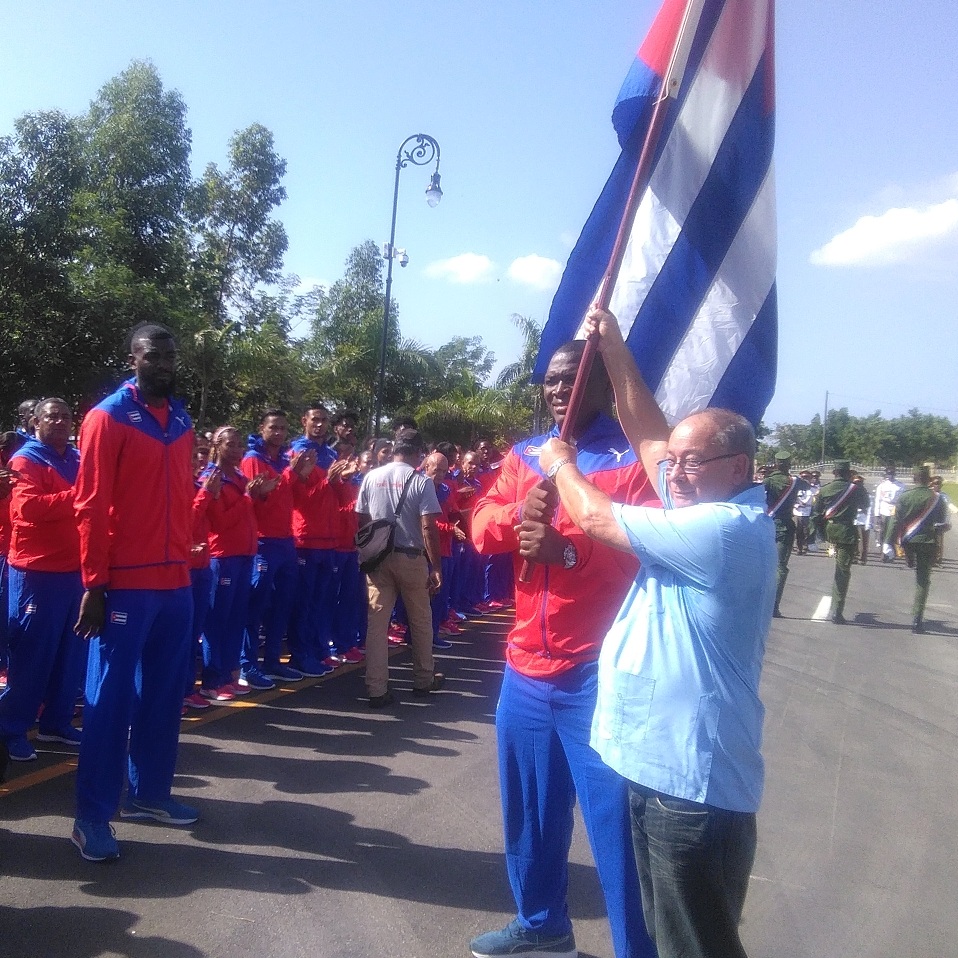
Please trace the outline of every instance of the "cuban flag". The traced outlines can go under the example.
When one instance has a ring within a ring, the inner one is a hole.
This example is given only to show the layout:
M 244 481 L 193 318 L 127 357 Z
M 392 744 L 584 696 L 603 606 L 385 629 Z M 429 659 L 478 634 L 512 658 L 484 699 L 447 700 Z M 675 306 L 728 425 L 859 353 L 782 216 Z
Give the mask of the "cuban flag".
M 650 185 L 638 205 L 609 305 L 645 379 L 671 424 L 708 406 L 731 408 L 757 424 L 774 392 L 777 359 L 776 238 L 773 167 L 774 113 L 774 0 L 688 0 L 702 6 L 676 100 L 669 108 L 654 157 Z M 582 337 L 581 324 L 605 273 L 626 204 L 652 112 L 678 36 L 687 0 L 665 0 L 620 91 L 611 119 L 623 150 L 570 256 L 544 329 L 534 376 L 540 382 L 554 350 L 568 340 Z

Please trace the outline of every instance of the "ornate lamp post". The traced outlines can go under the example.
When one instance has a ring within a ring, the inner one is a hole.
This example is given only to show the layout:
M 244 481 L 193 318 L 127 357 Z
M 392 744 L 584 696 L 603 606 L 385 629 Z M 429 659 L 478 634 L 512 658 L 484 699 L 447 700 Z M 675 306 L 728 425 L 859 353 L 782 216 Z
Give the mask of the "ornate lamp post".
M 383 254 L 387 264 L 380 362 L 376 392 L 374 435 L 378 438 L 380 434 L 380 425 L 385 385 L 385 373 L 390 314 L 393 261 L 398 258 L 403 267 L 409 262 L 405 250 L 396 250 L 395 238 L 400 172 L 407 165 L 425 166 L 435 161 L 435 170 L 432 174 L 426 192 L 427 203 L 432 207 L 437 206 L 442 197 L 439 172 L 440 150 L 438 142 L 430 136 L 421 133 L 409 137 L 402 143 L 397 154 L 390 237 Z

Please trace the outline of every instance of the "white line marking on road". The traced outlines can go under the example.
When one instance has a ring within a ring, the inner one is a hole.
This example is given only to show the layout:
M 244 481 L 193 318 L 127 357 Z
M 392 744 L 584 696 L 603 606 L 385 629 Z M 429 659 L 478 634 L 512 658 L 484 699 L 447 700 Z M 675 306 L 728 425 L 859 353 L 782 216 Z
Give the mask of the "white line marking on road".
M 812 621 L 826 621 L 829 617 L 831 602 L 831 598 L 829 595 L 825 595 L 821 599 L 812 616 Z

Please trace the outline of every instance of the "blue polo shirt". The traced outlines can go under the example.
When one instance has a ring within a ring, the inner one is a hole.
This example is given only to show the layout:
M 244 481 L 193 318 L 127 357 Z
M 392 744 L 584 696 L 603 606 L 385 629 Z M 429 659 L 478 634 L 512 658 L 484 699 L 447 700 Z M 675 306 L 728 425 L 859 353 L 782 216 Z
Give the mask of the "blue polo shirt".
M 759 679 L 775 594 L 777 556 L 773 520 L 767 517 L 764 487 L 755 485 L 728 502 L 661 509 L 613 504 L 613 512 L 641 563 L 640 571 L 606 639 L 599 659 L 599 690 L 591 743 L 605 762 L 629 780 L 669 795 L 734 811 L 753 812 L 759 808 L 765 771 L 760 751 L 764 708 L 759 698 Z

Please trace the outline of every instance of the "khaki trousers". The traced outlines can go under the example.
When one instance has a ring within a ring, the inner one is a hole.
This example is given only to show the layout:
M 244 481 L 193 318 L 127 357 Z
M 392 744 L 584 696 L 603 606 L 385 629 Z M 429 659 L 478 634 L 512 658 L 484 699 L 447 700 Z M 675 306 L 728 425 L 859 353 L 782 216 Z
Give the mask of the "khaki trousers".
M 432 638 L 432 616 L 428 586 L 428 566 L 425 557 L 392 552 L 374 572 L 367 574 L 369 606 L 366 646 L 366 687 L 370 697 L 384 695 L 388 688 L 388 626 L 397 595 L 401 595 L 407 612 L 412 646 L 413 688 L 427 688 L 432 684 L 434 673 Z

